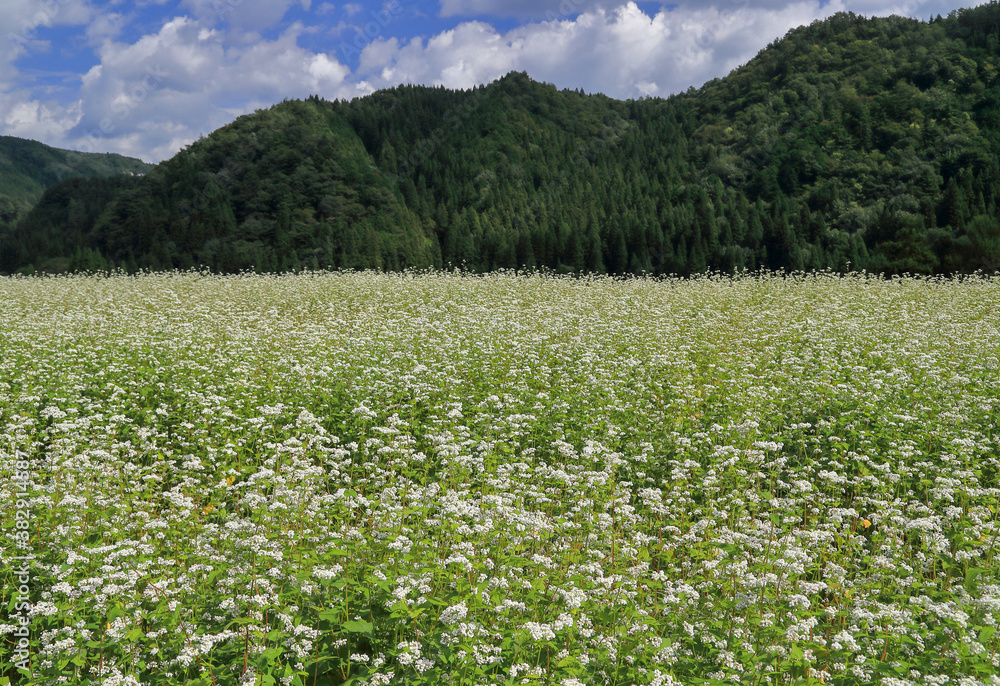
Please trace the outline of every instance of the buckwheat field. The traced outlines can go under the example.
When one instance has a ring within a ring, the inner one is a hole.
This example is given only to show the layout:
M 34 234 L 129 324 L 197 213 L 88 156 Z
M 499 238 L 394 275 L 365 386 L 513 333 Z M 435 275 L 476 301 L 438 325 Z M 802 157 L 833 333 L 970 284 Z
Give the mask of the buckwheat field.
M 223 277 L 193 273 L 0 279 L 0 582 L 0 683 L 133 685 L 642 684 L 998 685 L 1000 441 L 1000 279 L 928 280 L 819 275 L 678 279 L 559 278 L 534 274 L 350 273 Z

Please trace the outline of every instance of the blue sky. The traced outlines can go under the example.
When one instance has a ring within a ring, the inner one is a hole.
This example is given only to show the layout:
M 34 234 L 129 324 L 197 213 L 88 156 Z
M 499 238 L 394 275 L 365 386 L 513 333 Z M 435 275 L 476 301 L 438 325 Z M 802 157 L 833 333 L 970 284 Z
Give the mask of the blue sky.
M 191 142 L 241 115 L 283 100 L 317 94 L 328 99 L 351 98 L 405 82 L 461 88 L 489 82 L 512 70 L 525 71 L 535 79 L 621 98 L 670 95 L 727 73 L 792 28 L 846 10 L 868 15 L 900 14 L 924 19 L 978 3 L 943 0 L 676 0 L 670 3 L 602 0 L 357 0 L 345 3 L 311 0 L 0 0 L 0 134 L 19 136 L 70 149 L 129 154 L 152 162 L 166 159 Z

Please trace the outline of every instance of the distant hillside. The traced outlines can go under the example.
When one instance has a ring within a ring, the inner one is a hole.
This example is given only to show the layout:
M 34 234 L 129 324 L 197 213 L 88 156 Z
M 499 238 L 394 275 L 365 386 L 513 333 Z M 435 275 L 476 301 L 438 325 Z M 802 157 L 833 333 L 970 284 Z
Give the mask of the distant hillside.
M 47 188 L 68 177 L 114 176 L 124 174 L 145 174 L 154 166 L 139 160 L 114 154 L 89 154 L 57 149 L 34 141 L 0 135 L 0 223 L 7 222 L 26 213 L 37 203 Z
M 1000 5 L 997 1 L 929 22 L 898 18 L 867 19 L 848 12 L 792 31 L 731 75 L 671 98 L 625 102 L 563 90 L 516 73 L 468 92 L 408 85 L 349 102 L 292 101 L 246 116 L 195 143 L 142 178 L 76 179 L 58 183 L 0 244 L 0 271 L 205 266 L 224 271 L 326 267 L 398 269 L 453 264 L 477 270 L 525 266 L 574 271 L 690 274 L 708 269 L 865 269 L 878 272 L 948 273 L 1000 267 Z

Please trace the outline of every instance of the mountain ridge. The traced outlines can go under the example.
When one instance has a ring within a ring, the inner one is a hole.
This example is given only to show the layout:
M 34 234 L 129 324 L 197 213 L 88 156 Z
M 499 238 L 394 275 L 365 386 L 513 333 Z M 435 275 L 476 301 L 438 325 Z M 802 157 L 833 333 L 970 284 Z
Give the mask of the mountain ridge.
M 242 116 L 157 166 L 145 177 L 64 181 L 52 188 L 0 245 L 0 271 L 209 267 L 218 271 L 462 266 L 475 271 L 519 267 L 615 273 L 695 273 L 710 269 L 860 269 L 888 273 L 946 273 L 1000 269 L 1000 3 L 995 1 L 927 22 L 896 17 L 869 19 L 847 12 L 791 31 L 728 76 L 672 97 L 624 101 L 557 88 L 514 72 L 486 86 L 465 90 L 405 85 L 346 102 L 311 97 Z
M 140 160 L 110 153 L 84 153 L 56 148 L 33 140 L 0 135 L 0 223 L 9 222 L 23 215 L 40 200 L 45 190 L 61 180 L 75 176 L 113 176 L 117 174 L 145 174 L 154 166 Z

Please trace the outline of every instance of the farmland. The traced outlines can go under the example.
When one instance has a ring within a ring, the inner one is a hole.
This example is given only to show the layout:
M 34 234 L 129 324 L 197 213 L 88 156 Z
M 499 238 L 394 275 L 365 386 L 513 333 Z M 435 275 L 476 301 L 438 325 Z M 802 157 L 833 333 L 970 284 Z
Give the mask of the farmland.
M 337 273 L 220 276 L 178 273 L 0 279 L 0 588 L 0 672 L 17 684 L 464 684 L 747 684 L 1000 685 L 997 622 L 1000 611 L 1000 438 L 1000 279 L 882 279 L 856 274 L 655 279 L 561 278 L 535 274 Z M 30 608 L 18 610 L 19 573 L 27 564 Z M 31 630 L 28 649 L 17 653 L 20 616 Z

